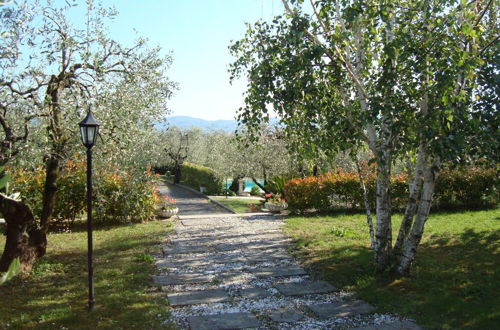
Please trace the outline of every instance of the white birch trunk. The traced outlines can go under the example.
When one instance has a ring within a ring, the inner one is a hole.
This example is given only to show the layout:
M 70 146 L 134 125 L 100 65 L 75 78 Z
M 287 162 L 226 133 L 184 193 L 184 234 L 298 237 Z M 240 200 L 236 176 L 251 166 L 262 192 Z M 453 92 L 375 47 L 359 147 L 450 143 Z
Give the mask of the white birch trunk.
M 363 178 L 357 157 L 356 156 L 355 161 L 355 162 L 359 178 L 360 185 L 363 195 L 364 204 L 366 212 L 367 219 L 367 223 L 369 230 L 370 240 L 370 244 L 372 251 L 375 247 L 375 240 L 373 222 L 371 213 L 371 209 L 369 203 L 368 194 Z
M 377 170 L 376 191 L 376 218 L 375 251 L 375 256 L 376 266 L 378 271 L 384 271 L 388 266 L 392 248 L 392 232 L 391 209 L 390 184 L 391 166 L 391 159 L 390 150 L 386 145 L 377 157 L 379 157 Z
M 426 156 L 426 148 L 422 143 L 419 147 L 419 151 L 415 168 L 413 181 L 410 185 L 409 197 L 399 232 L 394 248 L 394 253 L 396 253 L 396 258 L 399 258 L 399 254 L 402 248 L 403 244 L 409 233 L 413 223 L 413 221 L 417 207 L 417 203 L 421 190 L 422 185 L 421 182 L 424 172 L 424 168 Z
M 406 240 L 404 242 L 401 255 L 396 268 L 396 272 L 401 275 L 405 275 L 409 274 L 412 263 L 415 257 L 416 252 L 424 231 L 424 226 L 428 218 L 432 202 L 433 195 L 437 178 L 440 170 L 440 161 L 437 157 L 432 164 L 427 164 L 425 170 L 423 187 L 419 205 L 415 220 L 410 233 Z

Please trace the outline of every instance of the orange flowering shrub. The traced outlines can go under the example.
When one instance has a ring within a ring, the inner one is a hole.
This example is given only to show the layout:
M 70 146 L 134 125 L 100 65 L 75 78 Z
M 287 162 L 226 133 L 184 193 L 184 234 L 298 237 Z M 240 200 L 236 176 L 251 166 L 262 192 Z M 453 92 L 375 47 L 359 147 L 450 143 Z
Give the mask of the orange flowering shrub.
M 94 171 L 93 186 L 94 192 L 93 201 L 94 219 L 96 223 L 123 222 L 140 222 L 151 220 L 154 216 L 154 209 L 160 198 L 155 189 L 153 182 L 154 177 L 151 171 L 141 171 L 131 168 L 126 171 L 117 167 Z M 57 183 L 57 196 L 52 225 L 60 227 L 62 223 L 69 224 L 79 217 L 84 217 L 86 210 L 86 162 L 82 159 L 66 161 Z M 11 191 L 21 193 L 21 197 L 31 208 L 36 218 L 40 218 L 45 178 L 45 170 L 42 166 L 33 170 L 17 169 L 10 169 L 13 177 Z
M 364 200 L 357 173 L 342 171 L 328 173 L 318 177 L 309 177 L 302 179 L 295 179 L 288 181 L 284 188 L 290 210 L 303 211 L 308 209 L 329 210 L 333 208 L 364 209 Z M 474 167 L 466 169 L 443 170 L 438 178 L 433 203 L 433 209 L 468 208 L 479 208 L 495 206 L 499 201 L 499 182 L 496 168 L 488 169 Z M 393 210 L 404 211 L 408 199 L 408 178 L 406 174 L 398 174 L 391 177 L 391 203 Z M 375 206 L 376 188 L 376 176 L 373 170 L 364 172 L 363 177 L 367 189 L 369 202 L 373 210 Z
M 470 168 L 459 168 L 451 170 L 443 171 L 438 178 L 435 194 L 435 205 L 442 209 L 447 209 L 459 207 L 463 208 L 472 209 L 496 206 L 499 202 L 499 177 L 497 169 L 491 168 L 472 167 Z
M 86 201 L 85 197 L 86 185 L 86 175 L 85 171 L 86 167 L 85 162 L 69 160 L 64 165 L 59 179 L 57 183 L 58 191 L 53 217 L 53 223 L 57 224 L 63 220 L 74 221 L 84 210 Z M 33 170 L 18 169 L 13 171 L 12 190 L 21 192 L 21 196 L 26 203 L 30 206 L 35 217 L 39 218 L 42 210 L 42 202 L 45 178 L 45 168 L 40 166 Z
M 285 186 L 285 191 L 286 199 L 290 209 L 297 210 L 303 210 L 312 208 L 317 209 L 324 209 L 328 204 L 328 196 L 325 192 L 325 189 L 323 177 L 307 177 L 305 178 L 299 178 L 290 180 Z

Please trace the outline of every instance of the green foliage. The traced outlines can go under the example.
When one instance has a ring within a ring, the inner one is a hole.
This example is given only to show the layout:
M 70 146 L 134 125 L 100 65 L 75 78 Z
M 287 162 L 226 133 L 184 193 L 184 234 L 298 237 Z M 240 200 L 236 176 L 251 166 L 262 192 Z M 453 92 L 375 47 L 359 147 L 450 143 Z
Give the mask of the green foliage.
M 256 196 L 260 196 L 261 194 L 260 188 L 256 185 L 251 188 L 250 194 Z
M 96 195 L 94 201 L 95 216 L 94 216 L 96 223 L 127 223 L 131 222 L 136 223 L 148 221 L 154 219 L 154 211 L 159 200 L 153 181 L 152 172 L 139 170 L 132 168 L 125 170 L 116 170 L 112 172 L 103 171 L 99 176 L 99 182 L 96 178 Z
M 21 265 L 19 259 L 20 258 L 15 258 L 11 263 L 8 268 L 7 272 L 3 273 L 4 274 L 0 273 L 0 285 L 4 284 L 18 274 L 21 270 Z
M 152 182 L 154 178 L 151 173 L 134 169 L 107 168 L 107 169 L 95 171 L 93 181 L 94 192 L 93 201 L 94 219 L 95 223 L 141 222 L 153 219 L 155 206 L 158 201 L 154 186 Z M 70 160 L 65 163 L 57 183 L 58 189 L 55 209 L 52 224 L 52 228 L 64 229 L 78 218 L 84 216 L 86 211 L 86 163 L 82 160 Z M 19 169 L 13 171 L 13 191 L 19 191 L 23 200 L 30 206 L 35 217 L 39 218 L 42 210 L 42 201 L 45 172 L 43 166 L 31 171 Z
M 146 254 L 145 253 L 138 255 L 137 258 L 138 261 L 147 263 L 152 264 L 154 261 L 154 257 L 150 254 Z
M 3 166 L 0 166 L 0 190 L 1 190 L 7 187 L 8 184 L 11 179 L 11 175 L 5 172 Z
M 298 211 L 303 211 L 308 209 L 327 210 L 334 208 L 355 209 L 364 209 L 363 195 L 359 183 L 357 174 L 344 171 L 339 171 L 335 173 L 328 173 L 319 177 L 307 177 L 303 179 L 294 179 L 289 181 L 285 187 L 287 199 L 290 209 Z M 497 205 L 499 201 L 499 181 L 496 169 L 473 167 L 448 170 L 443 170 L 439 177 L 434 197 L 433 209 L 466 209 L 485 208 Z M 391 176 L 391 194 L 392 198 L 391 205 L 395 210 L 403 210 L 406 205 L 408 190 L 408 179 L 406 174 L 400 174 Z M 372 209 L 375 204 L 375 194 L 376 178 L 374 173 L 367 172 L 364 176 L 365 184 L 368 191 L 369 199 Z
M 233 191 L 229 189 L 224 189 L 223 191 L 223 195 L 226 195 L 227 193 L 227 196 L 236 196 L 236 193 Z
M 489 207 L 496 205 L 499 201 L 499 196 L 500 182 L 498 172 L 495 168 L 484 169 L 479 167 L 473 167 L 468 169 L 460 168 L 442 172 L 438 178 L 435 194 L 435 204 L 442 209 L 452 209 L 458 207 L 470 209 Z
M 53 223 L 56 227 L 66 220 L 72 222 L 84 212 L 86 203 L 85 190 L 86 192 L 86 163 L 82 160 L 68 160 L 64 165 L 59 179 L 57 185 L 58 189 L 56 203 L 53 218 Z M 45 177 L 45 170 L 42 166 L 32 170 L 17 169 L 13 170 L 14 179 L 11 190 L 20 192 L 22 198 L 30 207 L 34 215 L 39 218 L 42 210 L 42 202 Z
M 182 169 L 182 177 L 181 182 L 186 185 L 190 187 L 199 191 L 201 187 L 205 187 L 205 194 L 212 195 L 220 194 L 223 189 L 223 183 L 221 179 L 216 175 L 215 171 L 207 167 L 187 162 L 184 162 Z
M 286 196 L 285 190 L 285 186 L 288 181 L 292 179 L 293 179 L 293 177 L 289 175 L 282 174 L 282 175 L 275 176 L 266 183 L 265 188 L 274 194 L 279 194 L 282 196 Z

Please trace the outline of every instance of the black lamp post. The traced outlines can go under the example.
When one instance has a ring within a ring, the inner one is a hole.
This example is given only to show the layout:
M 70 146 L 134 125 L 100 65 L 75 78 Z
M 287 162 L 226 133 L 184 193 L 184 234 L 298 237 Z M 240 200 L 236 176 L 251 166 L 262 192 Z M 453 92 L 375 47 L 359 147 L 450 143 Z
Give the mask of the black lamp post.
M 93 251 L 92 218 L 92 148 L 95 144 L 99 128 L 99 125 L 93 116 L 90 110 L 84 120 L 79 123 L 82 142 L 87 149 L 87 221 L 88 243 L 88 282 L 89 286 L 88 301 L 88 311 L 93 311 L 95 302 L 94 297 L 93 272 Z

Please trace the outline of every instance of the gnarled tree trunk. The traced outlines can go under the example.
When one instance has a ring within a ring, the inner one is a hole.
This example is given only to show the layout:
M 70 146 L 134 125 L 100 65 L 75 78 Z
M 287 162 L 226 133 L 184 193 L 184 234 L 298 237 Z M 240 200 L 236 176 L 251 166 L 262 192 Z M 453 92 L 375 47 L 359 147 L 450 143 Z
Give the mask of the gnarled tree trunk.
M 40 221 L 41 229 L 46 233 L 48 232 L 50 224 L 54 210 L 56 202 L 57 186 L 57 181 L 59 177 L 60 173 L 60 161 L 57 156 L 51 155 L 47 162 L 46 167 L 46 177 L 44 187 L 43 199 L 43 203 Z
M 0 272 L 6 271 L 11 263 L 15 258 L 19 257 L 23 272 L 29 273 L 35 260 L 45 254 L 47 242 L 45 232 L 39 228 L 29 207 L 22 202 L 10 198 L 0 193 L 0 211 L 4 217 L 7 225 L 6 230 L 6 242 L 4 251 L 0 259 Z

